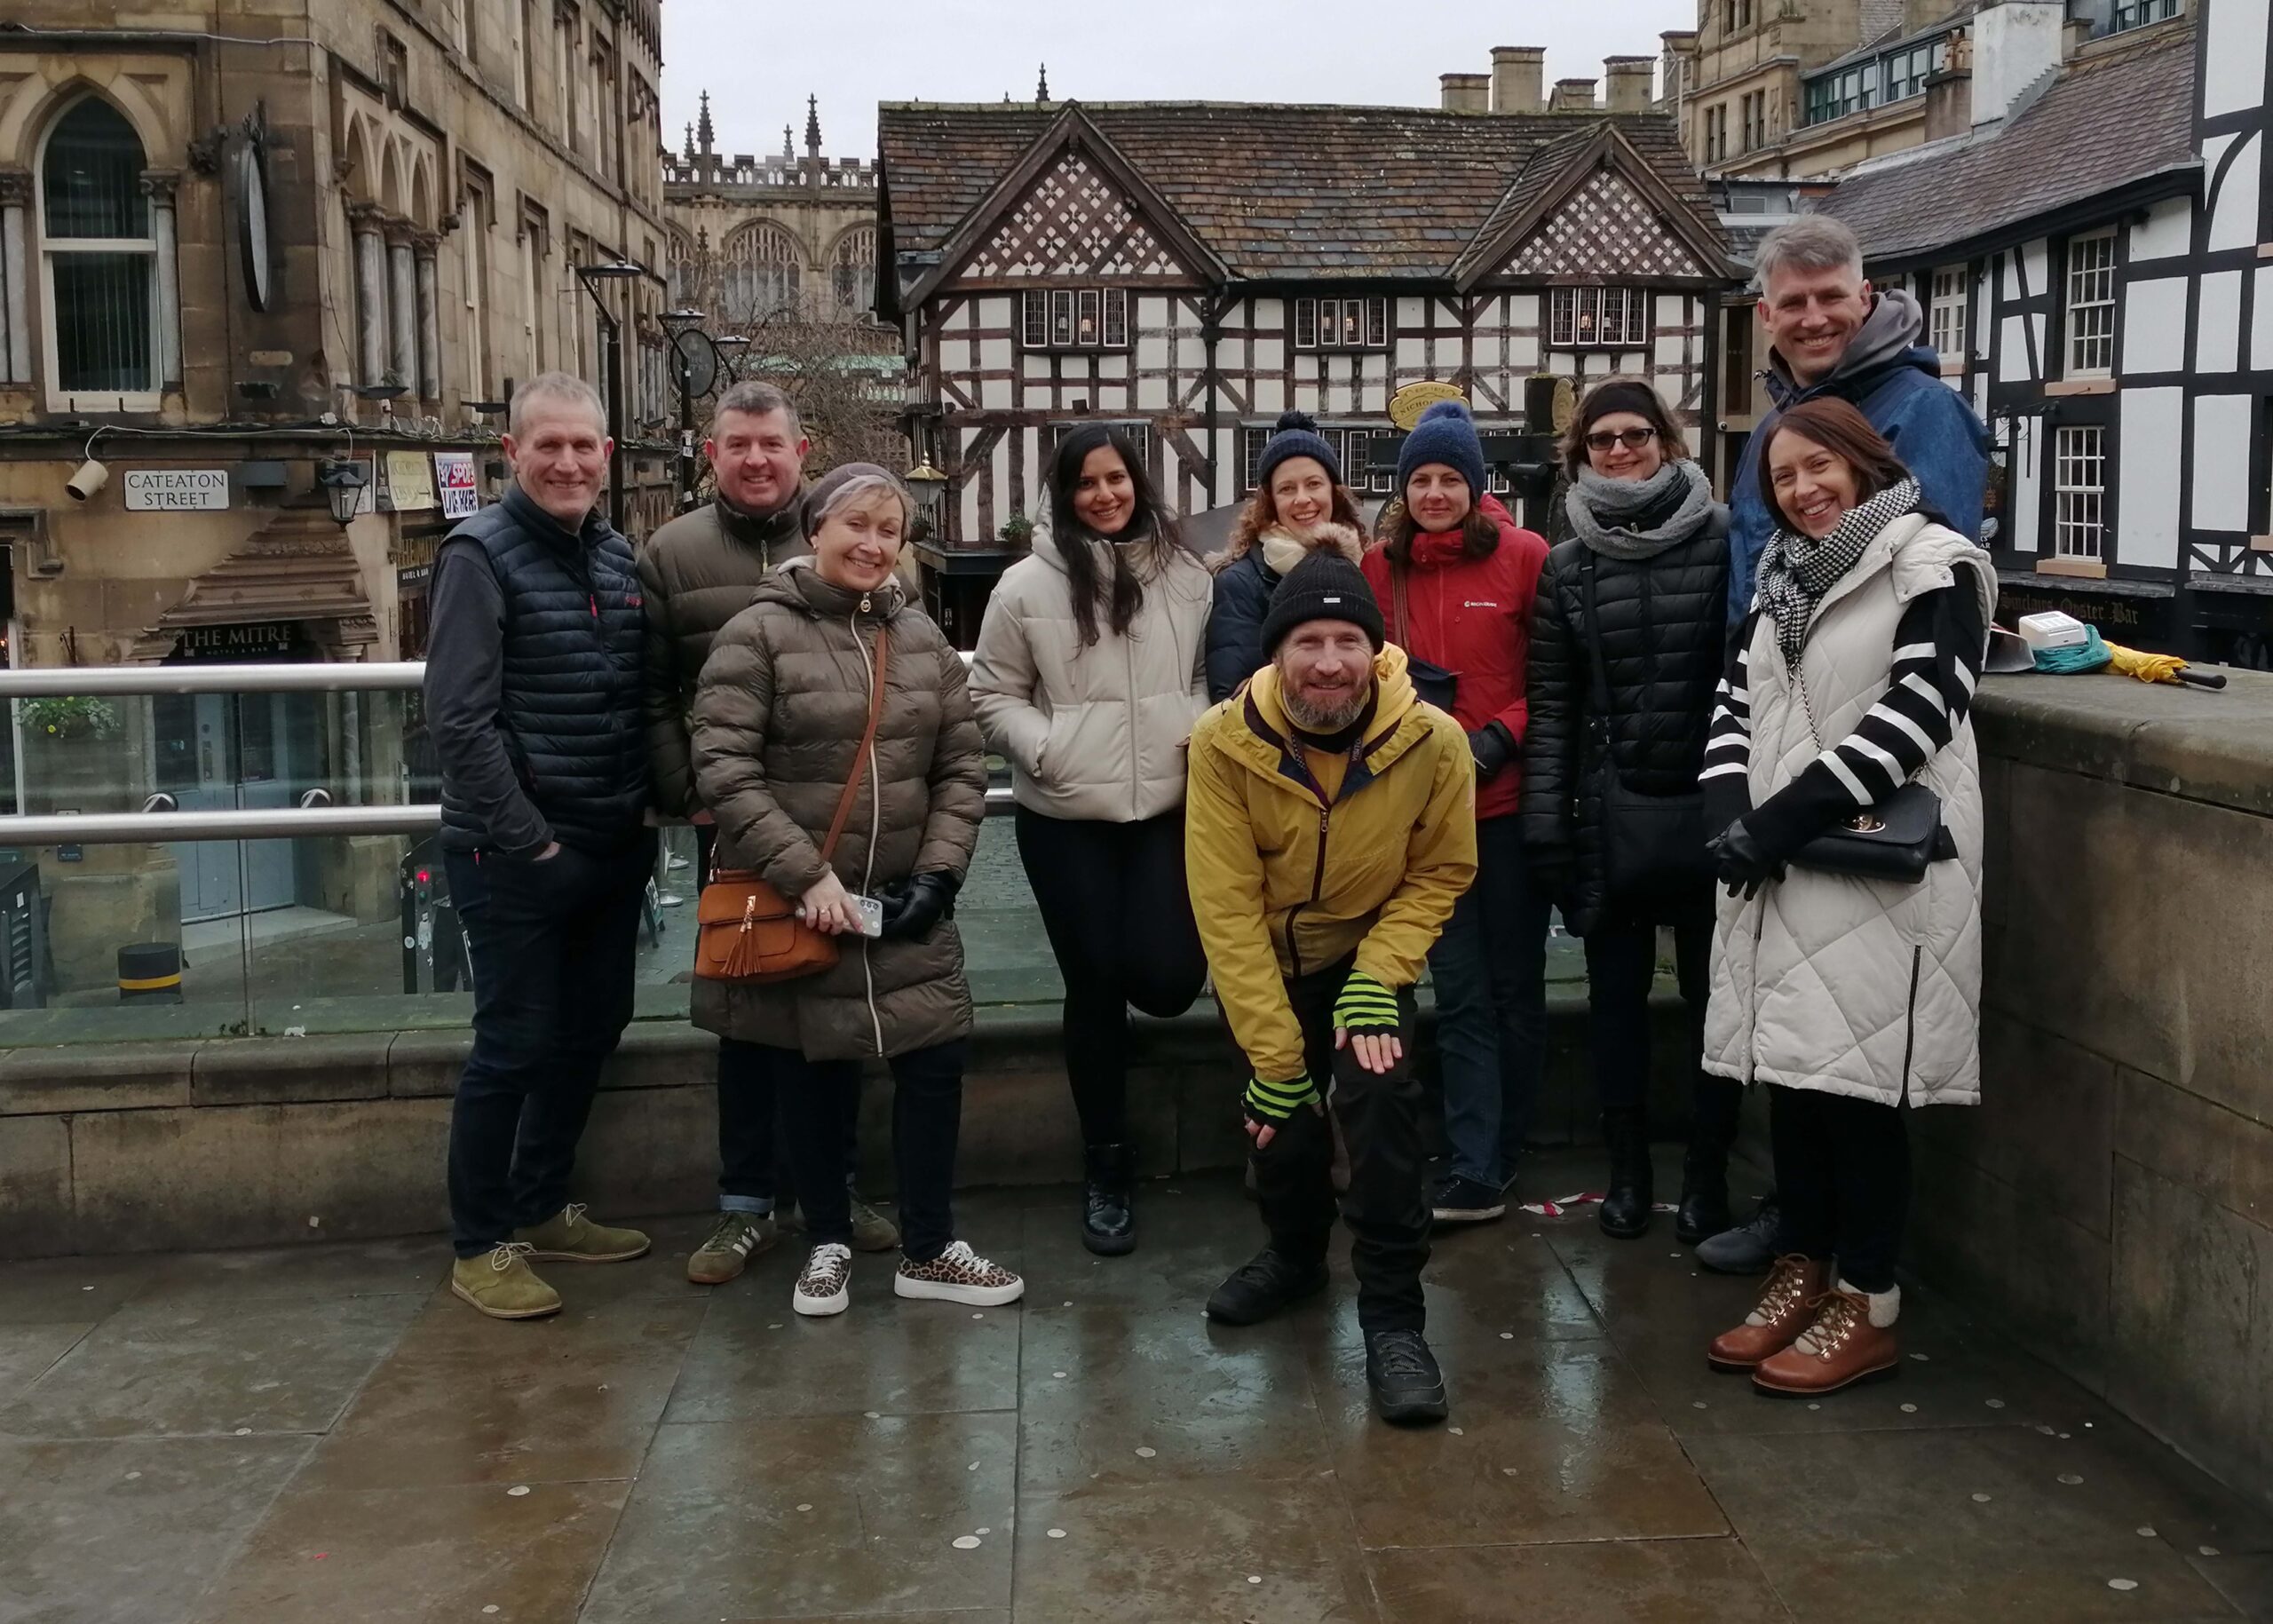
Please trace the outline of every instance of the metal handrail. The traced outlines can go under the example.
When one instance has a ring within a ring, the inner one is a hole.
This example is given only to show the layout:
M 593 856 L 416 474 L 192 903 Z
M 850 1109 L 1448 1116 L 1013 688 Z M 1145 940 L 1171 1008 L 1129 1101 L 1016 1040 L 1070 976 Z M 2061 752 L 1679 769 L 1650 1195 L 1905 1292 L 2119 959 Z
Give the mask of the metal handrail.
M 131 844 L 204 841 L 434 833 L 440 825 L 440 807 L 435 804 L 397 805 L 46 814 L 0 817 L 0 845 L 35 846 L 62 844 Z
M 429 836 L 440 828 L 440 810 L 437 804 L 338 806 L 309 804 L 314 790 L 297 807 L 179 812 L 166 796 L 153 796 L 140 812 L 0 816 L 0 844 L 28 847 L 63 844 L 128 844 L 402 834 Z M 265 693 L 351 693 L 419 690 L 426 669 L 423 661 L 343 662 L 315 663 L 140 665 L 0 669 L 0 700 L 44 697 Z M 986 793 L 987 812 L 1006 814 L 1014 804 L 1010 789 L 993 787 Z
M 353 693 L 420 690 L 426 669 L 424 661 L 362 662 L 339 661 L 262 664 L 207 663 L 0 669 L 0 700 L 20 698 L 258 693 Z M 968 668 L 974 656 L 966 651 L 959 655 Z
M 418 690 L 424 682 L 424 661 L 367 662 L 344 661 L 262 664 L 212 663 L 17 669 L 0 670 L 0 699 L 50 697 L 264 693 L 352 693 Z

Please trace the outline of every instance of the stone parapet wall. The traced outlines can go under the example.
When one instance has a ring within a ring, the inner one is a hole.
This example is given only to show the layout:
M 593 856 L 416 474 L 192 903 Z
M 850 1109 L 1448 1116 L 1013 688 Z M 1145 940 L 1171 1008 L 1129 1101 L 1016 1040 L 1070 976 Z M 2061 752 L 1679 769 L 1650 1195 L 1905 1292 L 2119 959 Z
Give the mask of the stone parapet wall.
M 447 1228 L 443 1175 L 451 1092 L 471 1042 L 467 1031 L 449 1029 L 14 1049 L 0 1052 L 0 1257 L 252 1246 L 437 1232 Z M 607 1071 L 580 1161 L 578 1196 L 618 1216 L 702 1210 L 716 1201 L 715 1038 L 677 1020 L 634 1023 Z M 968 1186 L 1068 1182 L 1080 1176 L 1081 1149 L 1053 1017 L 984 1010 L 970 1051 L 958 1173 Z M 1130 1081 L 1131 1119 L 1140 1171 L 1148 1176 L 1238 1166 L 1246 1153 L 1236 1100 L 1247 1072 L 1210 1005 L 1170 1022 L 1138 1021 Z M 1596 1137 L 1581 1000 L 1564 996 L 1551 1006 L 1552 1050 L 1532 1137 L 1547 1145 Z M 1681 1133 L 1686 1097 L 1678 1072 L 1679 1005 L 1659 1000 L 1656 1115 L 1666 1136 Z M 866 1094 L 863 1188 L 890 1192 L 890 1086 L 879 1067 Z
M 2236 671 L 2222 694 L 2104 677 L 1992 678 L 1976 709 L 1989 808 L 1983 1105 L 1917 1113 L 1913 1265 L 2227 1480 L 2273 1502 L 2273 677 Z

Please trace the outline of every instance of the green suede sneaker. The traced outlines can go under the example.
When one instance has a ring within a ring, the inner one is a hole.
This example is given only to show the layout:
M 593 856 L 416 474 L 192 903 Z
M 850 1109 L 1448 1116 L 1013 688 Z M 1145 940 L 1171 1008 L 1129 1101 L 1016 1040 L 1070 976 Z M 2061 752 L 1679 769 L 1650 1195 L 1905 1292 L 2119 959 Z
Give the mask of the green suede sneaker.
M 529 1246 L 534 1259 L 601 1263 L 629 1260 L 645 1254 L 651 1244 L 647 1235 L 633 1229 L 607 1227 L 589 1222 L 583 1203 L 570 1203 L 550 1219 L 516 1233 L 515 1240 Z
M 721 1212 L 712 1232 L 688 1259 L 687 1276 L 692 1283 L 717 1286 L 733 1280 L 743 1271 L 748 1259 L 772 1248 L 779 1236 L 773 1216 L 735 1211 Z
M 559 1312 L 563 1304 L 558 1294 L 530 1269 L 531 1246 L 519 1242 L 501 1242 L 490 1253 L 455 1260 L 451 1277 L 451 1293 L 488 1317 L 504 1319 L 535 1319 Z
M 853 1247 L 861 1252 L 873 1253 L 895 1250 L 900 1246 L 900 1232 L 894 1223 L 865 1200 L 856 1191 L 848 1191 L 853 1236 Z

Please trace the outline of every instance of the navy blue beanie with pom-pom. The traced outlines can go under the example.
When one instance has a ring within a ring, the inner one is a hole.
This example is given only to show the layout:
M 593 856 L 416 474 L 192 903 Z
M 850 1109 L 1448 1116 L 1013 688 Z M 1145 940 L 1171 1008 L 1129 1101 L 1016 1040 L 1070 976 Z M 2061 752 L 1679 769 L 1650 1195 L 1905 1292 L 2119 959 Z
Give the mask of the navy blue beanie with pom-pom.
M 1314 418 L 1298 410 L 1288 410 L 1278 417 L 1272 436 L 1268 440 L 1258 459 L 1255 480 L 1256 487 L 1268 490 L 1273 469 L 1285 461 L 1296 456 L 1309 456 L 1321 463 L 1332 481 L 1338 486 L 1345 482 L 1339 458 L 1328 441 L 1318 432 Z
M 1400 447 L 1397 470 L 1398 491 L 1402 496 L 1415 470 L 1435 463 L 1453 468 L 1468 482 L 1471 502 L 1480 502 L 1487 492 L 1485 463 L 1477 432 L 1467 405 L 1449 399 L 1430 406 Z

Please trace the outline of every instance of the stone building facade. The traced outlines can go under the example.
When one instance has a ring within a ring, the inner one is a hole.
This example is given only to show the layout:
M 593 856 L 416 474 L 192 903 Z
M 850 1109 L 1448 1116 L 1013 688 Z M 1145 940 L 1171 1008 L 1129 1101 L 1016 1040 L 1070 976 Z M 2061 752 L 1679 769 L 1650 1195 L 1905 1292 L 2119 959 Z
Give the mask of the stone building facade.
M 578 266 L 662 262 L 659 0 L 187 0 L 148 27 L 149 9 L 104 0 L 12 0 L 0 41 L 0 518 L 9 663 L 45 666 L 208 659 L 388 660 L 422 652 L 424 581 L 451 503 L 494 494 L 504 472 L 496 439 L 511 382 L 559 366 L 603 384 L 622 368 L 627 527 L 637 531 L 670 511 L 660 274 L 580 280 Z M 400 699 L 121 701 L 94 779 L 44 755 L 65 739 L 14 717 L 3 798 L 13 811 L 114 810 L 162 789 L 189 805 L 278 804 L 307 786 L 363 800 L 415 799 Z M 167 939 L 181 921 L 297 904 L 371 919 L 394 907 L 392 855 L 310 840 L 204 883 L 192 867 L 199 849 L 90 847 L 83 858 L 40 852 L 59 976 L 103 979 L 101 943 Z M 360 516 L 336 524 L 317 481 L 321 465 L 351 457 L 371 480 Z M 90 459 L 106 469 L 98 487 L 66 495 L 75 468 Z M 102 909 L 59 893 L 103 883 L 116 894 Z
M 697 122 L 686 128 L 681 151 L 664 159 L 662 176 L 668 270 L 673 306 L 702 311 L 711 332 L 746 334 L 772 318 L 836 322 L 872 321 L 875 300 L 877 188 L 875 167 L 859 160 L 824 156 L 818 100 L 809 98 L 802 156 L 795 150 L 790 127 L 784 126 L 782 151 L 767 156 L 718 153 L 706 91 Z

